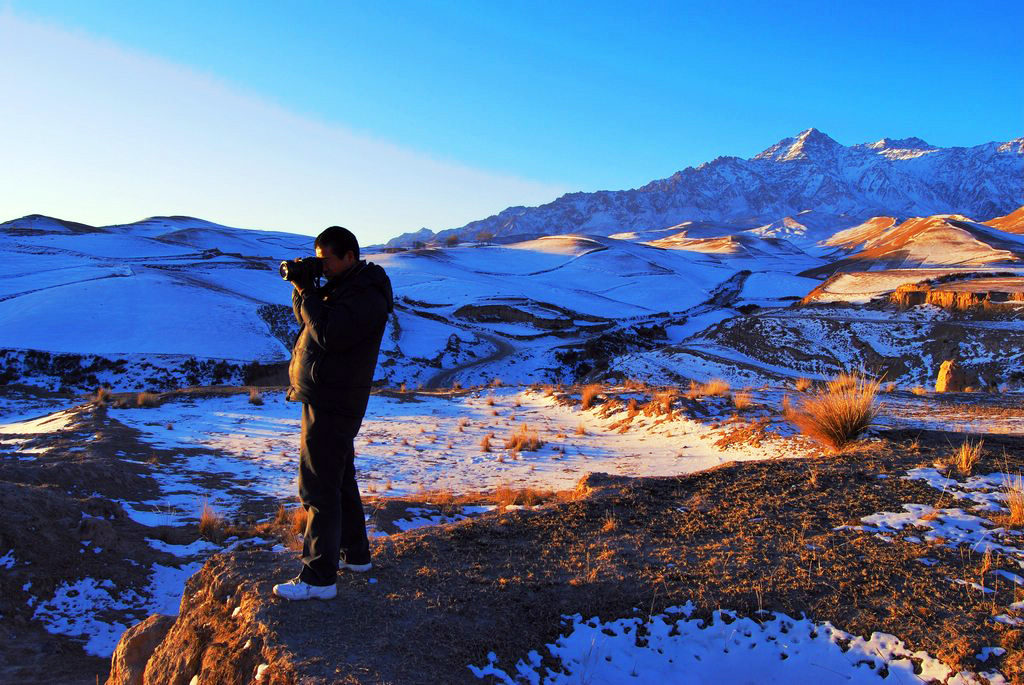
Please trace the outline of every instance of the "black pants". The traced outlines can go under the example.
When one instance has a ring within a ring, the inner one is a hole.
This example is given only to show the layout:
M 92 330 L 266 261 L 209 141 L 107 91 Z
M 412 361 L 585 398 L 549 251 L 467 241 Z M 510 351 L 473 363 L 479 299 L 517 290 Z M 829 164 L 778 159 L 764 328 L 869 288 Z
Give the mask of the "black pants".
M 299 471 L 299 495 L 307 514 L 300 579 L 311 585 L 334 585 L 341 553 L 349 564 L 369 563 L 369 547 L 362 504 L 355 476 L 353 440 L 359 429 L 361 420 L 343 417 L 303 403 Z

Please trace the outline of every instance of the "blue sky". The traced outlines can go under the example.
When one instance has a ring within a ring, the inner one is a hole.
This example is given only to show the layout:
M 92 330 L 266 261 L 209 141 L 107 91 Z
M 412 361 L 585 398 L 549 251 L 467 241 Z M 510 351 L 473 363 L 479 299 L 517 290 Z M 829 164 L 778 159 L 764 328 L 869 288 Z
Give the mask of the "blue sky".
M 352 225 L 378 241 L 425 225 L 437 231 L 492 214 L 512 204 L 539 204 L 567 191 L 634 187 L 721 155 L 749 156 L 812 125 L 845 144 L 916 135 L 938 146 L 969 145 L 1024 136 L 1024 44 L 1016 34 L 1024 21 L 1022 3 L 1006 2 L 393 2 L 81 2 L 15 1 L 0 5 L 8 53 L 0 55 L 0 83 L 8 101 L 25 93 L 28 103 L 0 115 L 4 132 L 25 131 L 22 153 L 67 163 L 36 161 L 0 180 L 0 210 L 9 218 L 30 211 L 100 224 L 162 213 L 185 213 L 236 225 L 314 233 L 329 222 Z

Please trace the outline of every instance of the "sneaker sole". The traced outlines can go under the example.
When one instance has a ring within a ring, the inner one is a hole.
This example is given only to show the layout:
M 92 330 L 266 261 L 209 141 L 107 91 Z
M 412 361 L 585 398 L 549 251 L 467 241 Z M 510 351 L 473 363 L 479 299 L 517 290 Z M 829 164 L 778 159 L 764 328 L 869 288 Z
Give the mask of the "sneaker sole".
M 338 566 L 343 570 L 347 570 L 359 573 L 369 572 L 372 568 L 372 563 L 362 564 L 358 565 L 352 564 L 342 563 Z

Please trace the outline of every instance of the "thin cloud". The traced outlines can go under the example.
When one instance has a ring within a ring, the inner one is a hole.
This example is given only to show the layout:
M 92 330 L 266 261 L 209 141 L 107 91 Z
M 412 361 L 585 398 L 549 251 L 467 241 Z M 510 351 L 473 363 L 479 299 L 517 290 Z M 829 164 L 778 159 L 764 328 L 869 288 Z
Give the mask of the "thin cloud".
M 44 213 L 93 224 L 121 223 L 156 214 L 189 214 L 233 225 L 313 233 L 332 222 L 348 225 L 374 242 L 423 226 L 439 229 L 461 225 L 516 204 L 537 204 L 553 199 L 566 189 L 436 159 L 347 129 L 305 117 L 198 72 L 84 34 L 30 20 L 8 11 L 0 13 L 0 90 L 5 96 L 0 112 L 0 128 L 4 133 L 4 162 L 0 167 L 0 204 L 6 219 L 29 213 Z

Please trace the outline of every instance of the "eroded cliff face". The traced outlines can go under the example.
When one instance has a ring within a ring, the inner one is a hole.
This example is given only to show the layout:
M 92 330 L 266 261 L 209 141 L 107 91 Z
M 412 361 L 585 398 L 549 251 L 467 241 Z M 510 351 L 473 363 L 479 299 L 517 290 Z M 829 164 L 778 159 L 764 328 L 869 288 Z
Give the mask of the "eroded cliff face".
M 153 615 L 124 634 L 113 657 L 108 685 L 192 685 L 260 682 L 268 684 L 287 685 L 297 682 L 294 668 L 280 647 L 263 611 L 264 602 L 251 571 L 254 563 L 266 562 L 271 557 L 279 559 L 280 555 L 267 552 L 243 552 L 213 556 L 186 584 L 179 615 L 175 618 Z

